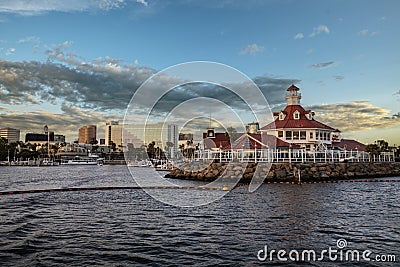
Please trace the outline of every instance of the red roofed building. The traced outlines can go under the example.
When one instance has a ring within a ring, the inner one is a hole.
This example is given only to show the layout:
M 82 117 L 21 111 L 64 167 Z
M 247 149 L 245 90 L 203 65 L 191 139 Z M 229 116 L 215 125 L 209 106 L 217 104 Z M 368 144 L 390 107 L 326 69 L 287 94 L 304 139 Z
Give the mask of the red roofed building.
M 332 147 L 332 142 L 340 142 L 341 138 L 340 135 L 340 131 L 318 121 L 314 117 L 315 113 L 310 110 L 305 110 L 300 104 L 301 95 L 299 92 L 300 89 L 294 85 L 291 85 L 287 90 L 286 98 L 287 106 L 279 112 L 274 112 L 274 121 L 261 128 L 260 131 L 273 136 L 292 145 L 297 145 L 303 148 L 314 150 L 319 146 L 328 147 Z
M 279 139 L 274 136 L 270 135 L 255 133 L 246 133 L 241 136 L 231 144 L 223 149 L 259 149 L 280 148 L 288 148 L 292 146 L 289 143 Z
M 212 131 L 212 135 L 210 137 L 210 129 L 212 128 L 209 128 L 207 133 L 203 133 L 203 145 L 204 149 L 223 148 L 229 145 L 230 141 L 229 136 L 227 133 L 214 133 L 214 131 Z

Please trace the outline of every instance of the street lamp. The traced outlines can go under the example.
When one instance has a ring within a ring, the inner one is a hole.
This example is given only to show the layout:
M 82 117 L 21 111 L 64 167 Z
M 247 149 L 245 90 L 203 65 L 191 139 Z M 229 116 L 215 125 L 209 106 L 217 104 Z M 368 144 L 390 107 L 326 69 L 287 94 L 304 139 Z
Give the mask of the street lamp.
M 48 141 L 47 139 L 48 143 L 47 141 L 48 147 L 48 157 L 50 161 L 50 145 L 49 141 L 50 143 L 49 134 L 48 126 L 46 125 L 45 124 L 44 129 L 45 135 L 47 132 Z

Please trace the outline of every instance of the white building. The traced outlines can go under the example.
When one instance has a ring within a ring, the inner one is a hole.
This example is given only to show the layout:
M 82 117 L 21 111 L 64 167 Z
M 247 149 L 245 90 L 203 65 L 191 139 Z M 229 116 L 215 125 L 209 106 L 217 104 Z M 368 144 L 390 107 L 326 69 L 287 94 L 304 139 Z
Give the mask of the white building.
M 315 150 L 319 147 L 331 147 L 335 145 L 335 143 L 340 143 L 341 139 L 340 131 L 318 121 L 314 117 L 315 113 L 310 110 L 305 110 L 300 104 L 301 95 L 298 87 L 291 85 L 287 90 L 286 98 L 287 106 L 279 112 L 274 112 L 274 121 L 261 128 L 260 131 L 276 137 L 292 145 L 294 145 L 311 150 Z

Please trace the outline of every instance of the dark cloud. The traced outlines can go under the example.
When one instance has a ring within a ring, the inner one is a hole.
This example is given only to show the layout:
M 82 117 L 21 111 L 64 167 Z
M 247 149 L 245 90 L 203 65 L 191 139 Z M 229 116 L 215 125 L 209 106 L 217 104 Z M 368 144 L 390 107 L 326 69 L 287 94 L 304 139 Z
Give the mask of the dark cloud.
M 330 67 L 336 65 L 336 62 L 332 61 L 328 61 L 330 62 L 325 62 L 313 64 L 309 66 L 310 68 L 317 69 L 321 69 Z
M 97 65 L 89 64 L 78 67 L 69 67 L 66 65 L 49 61 L 42 63 L 34 61 L 28 62 L 13 62 L 0 60 L 0 93 L 1 97 L 0 102 L 13 105 L 17 104 L 47 102 L 64 101 L 78 106 L 84 108 L 107 111 L 106 110 L 126 108 L 129 101 L 136 89 L 151 75 L 156 71 L 152 69 L 144 67 L 136 67 L 128 66 L 119 68 L 115 65 Z
M 398 100 L 400 100 L 400 90 L 398 91 L 397 92 L 393 94 L 397 99 Z
M 0 60 L 0 103 L 17 106 L 32 104 L 38 104 L 37 109 L 44 103 L 49 103 L 61 109 L 61 113 L 53 113 L 42 111 L 34 111 L 30 113 L 1 109 L 1 126 L 18 128 L 24 131 L 36 131 L 41 129 L 44 124 L 52 125 L 55 129 L 62 129 L 68 134 L 75 135 L 78 128 L 86 124 L 101 124 L 110 119 L 117 119 L 121 120 L 131 98 L 144 81 L 156 72 L 156 69 L 129 64 L 120 59 L 107 58 L 98 58 L 92 61 L 85 61 L 73 52 L 66 50 L 71 46 L 71 42 L 66 41 L 49 49 L 45 52 L 48 58 L 45 62 L 32 61 L 26 62 L 16 62 Z M 193 83 L 185 84 L 183 80 L 176 77 L 160 75 L 154 82 L 152 79 L 150 91 L 142 91 L 143 102 L 134 107 L 135 112 L 139 115 L 141 108 L 147 107 L 160 85 L 173 89 L 164 95 L 154 107 L 153 112 L 161 115 L 166 114 L 182 103 L 194 98 L 207 98 L 218 100 L 238 112 L 244 112 L 251 113 L 249 108 L 266 114 L 265 104 L 259 96 L 252 91 L 254 87 L 253 83 L 227 84 L 220 86 L 208 83 Z M 301 80 L 273 78 L 265 75 L 254 78 L 254 83 L 258 86 L 271 106 L 283 104 L 285 91 L 292 83 L 298 84 Z M 208 103 L 202 100 L 202 106 L 189 108 L 193 114 L 207 116 L 211 113 L 218 114 L 222 117 L 227 112 L 213 102 Z M 183 109 L 175 114 L 181 118 L 175 117 L 177 121 L 187 115 Z M 226 88 L 235 88 L 236 94 Z M 242 97 L 249 101 L 248 105 L 243 101 Z M 175 84 L 184 84 L 175 88 Z M 135 121 L 141 121 L 140 116 Z M 116 116 L 108 114 L 120 114 Z
M 344 80 L 345 77 L 340 75 L 336 75 L 332 77 L 334 78 L 334 79 L 338 81 Z
M 285 101 L 285 97 L 286 89 L 292 84 L 299 84 L 302 80 L 296 79 L 273 78 L 268 76 L 256 76 L 253 80 L 267 99 L 268 103 L 272 106 L 284 103 Z

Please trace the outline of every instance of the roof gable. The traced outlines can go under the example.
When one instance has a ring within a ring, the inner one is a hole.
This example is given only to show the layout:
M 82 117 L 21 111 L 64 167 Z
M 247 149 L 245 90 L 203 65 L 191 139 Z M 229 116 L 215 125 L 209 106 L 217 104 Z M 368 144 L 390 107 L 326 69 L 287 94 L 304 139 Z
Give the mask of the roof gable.
M 261 130 L 281 129 L 288 128 L 297 128 L 318 129 L 325 129 L 334 131 L 335 129 L 312 118 L 311 119 L 306 115 L 310 113 L 309 109 L 307 111 L 300 105 L 289 105 L 285 107 L 285 109 L 281 112 L 287 115 L 282 119 L 277 118 L 275 121 L 268 124 L 261 128 Z M 294 114 L 296 111 L 299 112 L 299 116 L 296 120 Z

